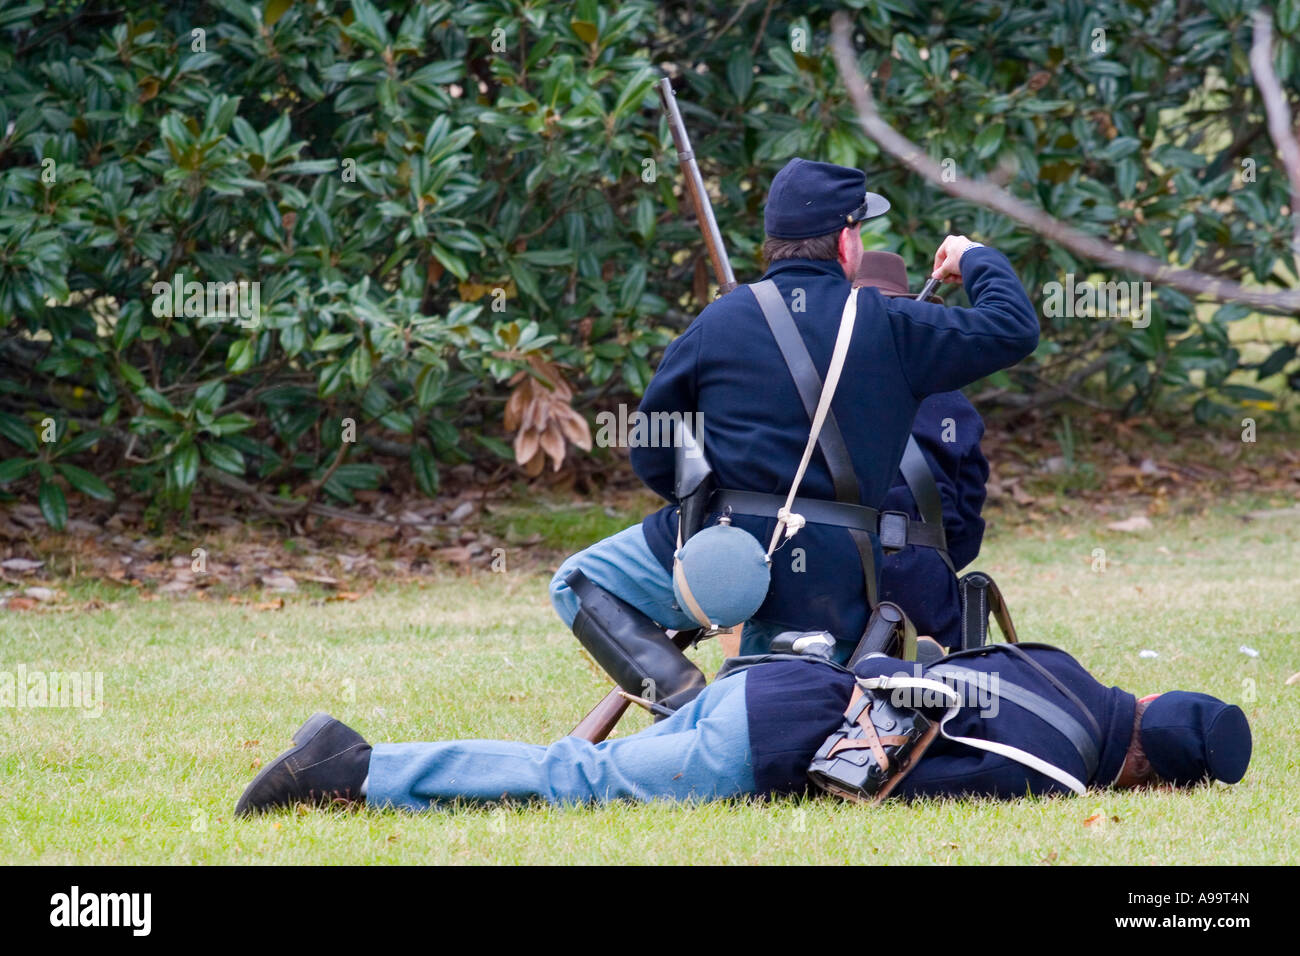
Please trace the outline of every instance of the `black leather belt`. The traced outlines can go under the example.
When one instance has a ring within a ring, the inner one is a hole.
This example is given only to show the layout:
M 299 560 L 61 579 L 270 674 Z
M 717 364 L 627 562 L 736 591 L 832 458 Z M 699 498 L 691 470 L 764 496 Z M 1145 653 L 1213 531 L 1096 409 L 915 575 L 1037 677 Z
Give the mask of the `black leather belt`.
M 809 523 L 834 526 L 850 530 L 865 531 L 877 535 L 885 552 L 892 553 L 910 545 L 940 549 L 946 547 L 941 526 L 911 520 L 906 513 L 894 511 L 881 512 L 871 507 L 831 500 L 795 497 L 792 509 Z M 710 512 L 730 511 L 735 514 L 776 519 L 779 509 L 785 506 L 785 496 L 720 488 L 712 496 L 709 507 Z

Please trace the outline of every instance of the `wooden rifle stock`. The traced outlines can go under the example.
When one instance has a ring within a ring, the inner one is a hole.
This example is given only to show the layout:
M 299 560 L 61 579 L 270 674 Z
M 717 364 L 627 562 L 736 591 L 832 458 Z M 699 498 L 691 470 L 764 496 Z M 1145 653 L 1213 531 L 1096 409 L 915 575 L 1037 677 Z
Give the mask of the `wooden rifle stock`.
M 664 76 L 656 86 L 677 151 L 685 180 L 685 184 L 700 226 L 712 266 L 722 295 L 732 291 L 737 285 L 702 177 L 669 79 Z
M 619 721 L 628 707 L 630 703 L 615 689 L 608 694 L 582 719 L 569 736 L 597 743 L 607 738 Z
M 603 741 L 613 730 L 628 707 L 630 702 L 627 696 L 617 687 L 607 694 L 580 722 L 568 736 L 574 737 L 596 743 Z M 703 629 L 698 628 L 673 632 L 669 632 L 669 639 L 682 651 L 699 637 Z

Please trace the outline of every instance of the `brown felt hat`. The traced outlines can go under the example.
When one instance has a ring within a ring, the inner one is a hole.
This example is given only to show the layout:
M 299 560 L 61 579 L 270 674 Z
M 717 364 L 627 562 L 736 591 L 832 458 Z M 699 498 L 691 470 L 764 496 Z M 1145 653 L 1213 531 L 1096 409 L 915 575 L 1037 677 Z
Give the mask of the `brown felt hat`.
M 864 251 L 861 258 L 853 283 L 854 288 L 869 287 L 877 289 L 881 294 L 893 297 L 914 297 L 917 293 L 909 291 L 908 281 L 905 263 L 902 257 L 894 253 L 879 251 Z M 942 299 L 936 295 L 932 295 L 926 300 L 942 304 Z

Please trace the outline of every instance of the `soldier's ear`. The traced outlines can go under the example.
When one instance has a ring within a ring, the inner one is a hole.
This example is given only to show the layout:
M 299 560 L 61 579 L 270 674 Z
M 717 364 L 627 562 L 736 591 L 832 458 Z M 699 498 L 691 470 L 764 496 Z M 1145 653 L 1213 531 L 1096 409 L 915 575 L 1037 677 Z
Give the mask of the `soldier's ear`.
M 837 259 L 842 266 L 847 276 L 852 277 L 856 272 L 862 252 L 862 244 L 858 225 L 854 225 L 841 230 L 838 237 L 837 246 Z

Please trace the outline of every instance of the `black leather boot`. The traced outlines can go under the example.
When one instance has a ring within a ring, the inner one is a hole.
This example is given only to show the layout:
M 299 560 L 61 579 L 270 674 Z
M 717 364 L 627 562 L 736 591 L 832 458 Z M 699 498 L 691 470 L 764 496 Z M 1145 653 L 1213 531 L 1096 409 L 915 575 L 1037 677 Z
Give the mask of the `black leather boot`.
M 362 801 L 361 788 L 368 775 L 372 747 L 355 731 L 323 712 L 317 712 L 293 736 L 294 746 L 263 767 L 241 796 L 235 808 L 236 816 L 244 816 L 301 803 L 321 805 Z
M 590 581 L 579 569 L 566 576 L 566 582 L 580 600 L 580 607 L 573 623 L 573 631 L 584 647 L 620 687 L 629 694 L 659 702 L 672 697 L 672 704 L 678 706 L 692 699 L 706 684 L 705 676 L 649 617 L 625 601 Z

